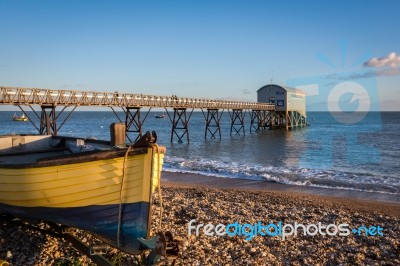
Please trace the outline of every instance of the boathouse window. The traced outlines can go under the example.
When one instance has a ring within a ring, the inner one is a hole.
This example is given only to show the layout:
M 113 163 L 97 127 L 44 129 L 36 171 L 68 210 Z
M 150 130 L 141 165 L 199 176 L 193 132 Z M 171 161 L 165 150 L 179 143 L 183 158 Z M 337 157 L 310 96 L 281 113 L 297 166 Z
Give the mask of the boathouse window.
M 277 102 L 277 106 L 284 106 L 284 100 L 278 100 Z
M 275 97 L 270 97 L 269 99 L 269 103 L 275 103 Z

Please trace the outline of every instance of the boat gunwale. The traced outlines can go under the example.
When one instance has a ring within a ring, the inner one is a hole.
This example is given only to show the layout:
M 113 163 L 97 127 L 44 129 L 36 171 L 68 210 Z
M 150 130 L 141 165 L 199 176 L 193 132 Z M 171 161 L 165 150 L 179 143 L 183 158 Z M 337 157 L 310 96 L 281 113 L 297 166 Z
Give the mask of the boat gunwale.
M 112 159 L 124 157 L 126 153 L 128 148 L 117 148 L 114 150 L 99 150 L 68 154 L 64 155 L 49 157 L 39 158 L 36 162 L 22 163 L 8 163 L 0 164 L 0 169 L 17 169 L 36 168 L 54 166 L 59 166 L 63 165 L 84 163 L 94 161 Z M 134 148 L 129 151 L 127 156 L 133 156 L 140 155 L 148 153 L 148 147 L 143 147 L 139 148 Z M 7 155 L 13 155 L 12 153 Z M 18 155 L 21 156 L 21 154 Z

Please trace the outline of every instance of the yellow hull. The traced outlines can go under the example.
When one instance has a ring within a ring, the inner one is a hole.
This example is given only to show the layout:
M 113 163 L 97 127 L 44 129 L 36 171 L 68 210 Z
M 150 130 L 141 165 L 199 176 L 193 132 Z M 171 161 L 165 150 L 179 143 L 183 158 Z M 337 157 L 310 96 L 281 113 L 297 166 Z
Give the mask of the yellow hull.
M 72 164 L 43 167 L 15 169 L 9 168 L 0 168 L 0 203 L 16 206 L 31 207 L 79 207 L 91 205 L 100 205 L 119 204 L 122 198 L 122 203 L 150 202 L 151 194 L 158 185 L 164 154 L 164 147 L 159 148 L 161 152 L 157 154 L 157 147 L 153 146 L 148 148 L 147 154 L 128 156 L 126 162 L 124 157 Z
M 141 244 L 140 239 L 149 237 L 151 219 L 151 198 L 154 191 L 159 186 L 160 176 L 166 147 L 155 145 L 156 133 L 147 133 L 131 146 L 112 144 L 106 141 L 66 137 L 31 135 L 12 135 L 0 136 L 0 214 L 4 213 L 24 219 L 44 221 L 81 229 L 93 234 L 107 243 L 132 254 L 137 254 L 146 248 Z
M 28 118 L 13 118 L 13 121 L 17 121 L 24 122 L 28 121 Z

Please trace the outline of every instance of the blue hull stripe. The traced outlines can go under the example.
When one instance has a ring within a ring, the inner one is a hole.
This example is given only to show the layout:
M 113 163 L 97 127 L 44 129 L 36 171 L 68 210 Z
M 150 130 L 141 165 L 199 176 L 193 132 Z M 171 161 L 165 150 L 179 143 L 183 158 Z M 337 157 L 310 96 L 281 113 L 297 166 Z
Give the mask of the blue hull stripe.
M 87 231 L 93 234 L 109 244 L 117 247 L 117 237 L 119 206 L 118 204 L 78 207 L 59 208 L 37 207 L 19 207 L 2 204 L 0 202 L 0 213 L 6 213 L 23 219 L 27 219 L 31 221 L 40 220 L 57 223 Z M 123 204 L 122 209 L 122 218 L 120 240 L 121 245 L 120 249 L 129 253 L 136 254 L 140 252 L 140 244 L 137 239 L 141 237 L 146 239 L 147 235 L 149 209 L 150 205 L 148 202 L 139 202 L 135 203 Z

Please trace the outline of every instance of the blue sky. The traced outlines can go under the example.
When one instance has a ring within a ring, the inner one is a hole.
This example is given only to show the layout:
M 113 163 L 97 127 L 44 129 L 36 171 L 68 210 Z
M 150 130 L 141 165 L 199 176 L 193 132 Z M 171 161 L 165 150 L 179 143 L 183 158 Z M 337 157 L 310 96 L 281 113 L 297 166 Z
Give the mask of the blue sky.
M 12 1 L 0 0 L 0 85 L 57 89 L 70 89 L 108 91 L 164 95 L 256 101 L 256 90 L 272 81 L 283 85 L 298 79 L 320 80 L 333 75 L 356 82 L 368 79 L 367 84 L 376 84 L 366 88 L 374 109 L 383 110 L 400 110 L 400 70 L 396 60 L 400 53 L 399 15 L 400 1 L 178 1 Z M 325 110 L 329 100 L 326 92 L 308 97 L 309 110 Z M 393 59 L 391 64 L 384 63 L 391 53 Z

